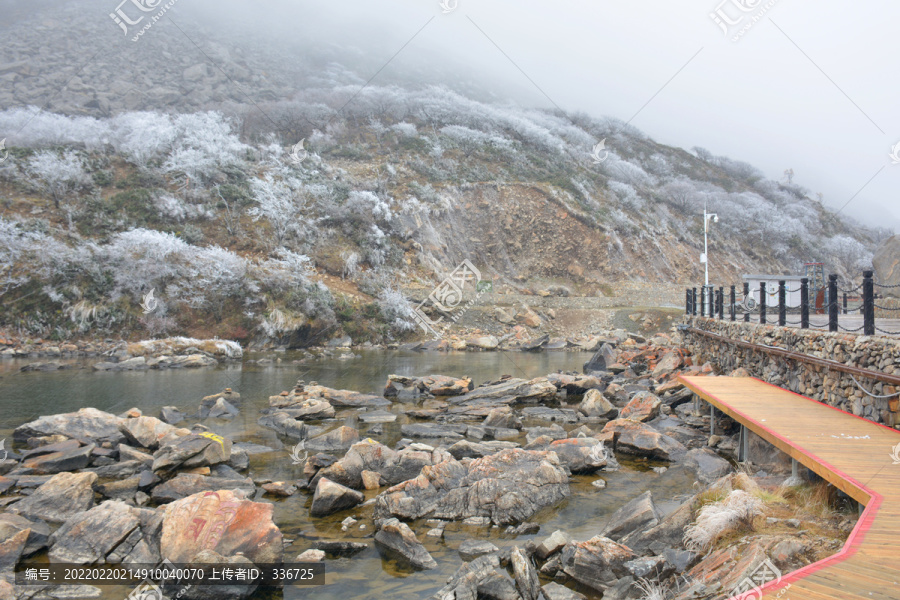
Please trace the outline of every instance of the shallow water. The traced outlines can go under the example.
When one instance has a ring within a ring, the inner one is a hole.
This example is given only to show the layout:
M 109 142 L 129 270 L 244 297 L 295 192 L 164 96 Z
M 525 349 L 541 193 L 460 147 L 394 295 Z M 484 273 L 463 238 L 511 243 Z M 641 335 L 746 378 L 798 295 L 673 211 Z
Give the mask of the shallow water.
M 251 475 L 254 479 L 291 480 L 302 479 L 302 466 L 293 465 L 288 450 L 272 431 L 257 426 L 259 410 L 268 406 L 268 397 L 292 387 L 299 378 L 331 387 L 380 394 L 389 374 L 471 376 L 476 385 L 506 375 L 531 378 L 562 370 L 578 372 L 590 354 L 562 352 L 524 353 L 412 353 L 371 350 L 351 359 L 315 359 L 297 365 L 302 355 L 289 352 L 269 356 L 281 363 L 232 365 L 214 369 L 126 372 L 92 372 L 84 361 L 70 361 L 76 368 L 49 373 L 17 371 L 25 362 L 7 360 L 0 363 L 0 439 L 11 439 L 12 428 L 41 415 L 74 411 L 87 405 L 118 414 L 134 406 L 155 417 L 162 406 L 173 405 L 188 413 L 196 412 L 201 398 L 230 387 L 242 394 L 241 414 L 232 421 L 209 420 L 204 423 L 215 431 L 243 441 L 265 444 L 278 450 L 251 457 Z M 430 527 L 423 521 L 409 524 L 440 566 L 427 572 L 413 572 L 391 560 L 382 559 L 372 541 L 371 507 L 359 508 L 316 520 L 307 514 L 312 495 L 301 492 L 287 499 L 275 501 L 275 520 L 287 539 L 294 541 L 285 551 L 288 560 L 312 546 L 315 539 L 357 539 L 370 542 L 370 548 L 352 557 L 328 560 L 326 586 L 287 588 L 283 594 L 257 594 L 254 598 L 309 598 L 325 600 L 353 598 L 386 598 L 397 600 L 426 598 L 438 590 L 462 563 L 456 551 L 462 541 L 472 537 L 487 539 L 501 547 L 524 543 L 529 538 L 542 538 L 560 528 L 579 540 L 599 534 L 612 512 L 648 489 L 664 513 L 678 505 L 675 499 L 691 493 L 694 477 L 678 467 L 659 474 L 649 469 L 657 464 L 618 457 L 623 467 L 617 472 L 573 478 L 570 498 L 532 518 L 542 526 L 538 535 L 512 537 L 499 528 L 448 525 L 441 540 L 424 536 Z M 399 426 L 408 419 L 402 414 L 395 423 L 383 424 L 385 434 L 373 437 L 392 446 L 399 437 Z M 122 599 L 131 590 L 121 587 L 103 587 L 103 600 Z M 340 522 L 349 515 L 360 521 L 343 533 Z M 338 411 L 335 424 L 352 417 L 356 411 Z M 607 480 L 607 489 L 600 490 L 590 484 L 599 477 Z M 372 425 L 359 423 L 360 433 L 364 438 Z M 367 498 L 375 497 L 379 491 L 368 491 Z

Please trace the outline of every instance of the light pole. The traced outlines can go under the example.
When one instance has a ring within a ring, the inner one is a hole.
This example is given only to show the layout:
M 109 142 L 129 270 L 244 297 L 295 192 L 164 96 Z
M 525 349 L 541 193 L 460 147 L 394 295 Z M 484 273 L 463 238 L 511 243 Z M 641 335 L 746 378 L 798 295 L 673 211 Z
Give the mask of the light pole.
M 703 302 L 706 303 L 709 310 L 712 311 L 712 303 L 707 300 L 709 293 L 709 272 L 708 249 L 708 238 L 709 222 L 711 218 L 716 224 L 718 221 L 718 215 L 713 213 L 708 213 L 708 200 L 705 200 L 704 207 L 704 252 L 701 258 L 701 262 L 703 262 L 705 267 L 705 280 Z M 707 311 L 707 315 L 710 315 L 709 311 Z

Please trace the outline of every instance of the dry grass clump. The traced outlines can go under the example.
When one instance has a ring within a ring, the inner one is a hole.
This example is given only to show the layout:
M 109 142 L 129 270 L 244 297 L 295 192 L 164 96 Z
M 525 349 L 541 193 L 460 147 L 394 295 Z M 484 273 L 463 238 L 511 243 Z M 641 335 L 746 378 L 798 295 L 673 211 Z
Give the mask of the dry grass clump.
M 728 533 L 743 527 L 752 529 L 754 519 L 763 514 L 764 504 L 758 497 L 741 489 L 733 489 L 723 500 L 702 506 L 694 523 L 685 528 L 684 542 L 685 548 L 693 551 L 700 552 L 710 548 L 719 538 Z

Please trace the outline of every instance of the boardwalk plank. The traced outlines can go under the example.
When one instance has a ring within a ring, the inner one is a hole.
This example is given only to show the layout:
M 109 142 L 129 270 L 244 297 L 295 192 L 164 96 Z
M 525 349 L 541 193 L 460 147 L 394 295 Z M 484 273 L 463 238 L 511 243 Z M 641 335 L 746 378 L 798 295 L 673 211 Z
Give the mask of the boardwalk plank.
M 768 600 L 841 600 L 861 598 L 880 600 L 900 600 L 900 562 L 897 557 L 900 540 L 900 465 L 894 465 L 890 455 L 893 447 L 900 443 L 899 432 L 752 378 L 712 377 L 684 377 L 680 380 L 696 394 L 867 507 L 856 527 L 841 552 L 822 563 L 785 577 L 792 585 L 786 592 L 784 584 L 768 588 L 762 597 Z

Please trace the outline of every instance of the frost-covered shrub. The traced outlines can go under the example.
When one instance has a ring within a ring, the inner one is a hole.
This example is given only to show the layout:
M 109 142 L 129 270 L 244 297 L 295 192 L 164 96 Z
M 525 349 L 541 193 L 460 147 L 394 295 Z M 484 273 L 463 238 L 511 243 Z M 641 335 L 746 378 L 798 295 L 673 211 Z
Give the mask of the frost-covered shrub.
M 183 174 L 195 181 L 207 182 L 224 167 L 241 164 L 249 147 L 242 143 L 233 131 L 232 127 L 220 113 L 214 112 L 177 115 L 172 122 L 175 133 L 175 138 L 170 151 L 162 167 L 164 172 L 170 174 Z
M 414 124 L 405 122 L 401 122 L 391 126 L 391 130 L 399 134 L 403 137 L 414 137 L 418 134 L 416 126 Z
M 151 161 L 159 160 L 167 154 L 174 145 L 178 135 L 177 131 L 170 116 L 154 112 L 132 112 L 119 114 L 111 120 L 111 142 L 116 151 L 138 166 L 143 168 L 148 166 Z
M 109 143 L 110 133 L 110 122 L 88 117 L 72 117 L 46 112 L 35 106 L 24 108 L 13 108 L 0 112 L 0 139 L 7 139 L 7 146 L 30 147 L 29 148 L 63 145 L 80 145 L 89 150 L 100 150 Z
M 302 235 L 306 230 L 309 224 L 304 214 L 307 209 L 307 200 L 301 192 L 303 187 L 300 181 L 292 177 L 275 178 L 271 173 L 266 173 L 262 179 L 256 178 L 250 181 L 251 194 L 258 205 L 248 210 L 248 214 L 256 221 L 264 218 L 271 226 L 275 235 L 277 245 L 282 246 L 287 238 L 292 235 Z
M 88 174 L 81 159 L 75 152 L 69 151 L 59 154 L 53 151 L 45 150 L 37 153 L 29 158 L 26 169 L 30 174 L 36 178 L 39 186 L 43 192 L 53 200 L 58 209 L 60 202 L 64 200 L 73 192 L 92 185 L 92 179 Z
M 401 333 L 415 329 L 414 311 L 410 303 L 398 289 L 391 287 L 383 289 L 378 295 L 377 300 L 378 305 L 386 322 L 390 324 L 393 330 Z

